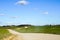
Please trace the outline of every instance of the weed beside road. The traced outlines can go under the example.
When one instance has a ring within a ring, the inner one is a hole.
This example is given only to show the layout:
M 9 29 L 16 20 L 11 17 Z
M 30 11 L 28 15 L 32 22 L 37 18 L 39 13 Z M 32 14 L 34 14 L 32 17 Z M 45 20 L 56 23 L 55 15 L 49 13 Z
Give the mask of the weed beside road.
M 0 29 L 0 40 L 4 40 L 2 39 L 5 38 L 11 35 L 7 29 Z

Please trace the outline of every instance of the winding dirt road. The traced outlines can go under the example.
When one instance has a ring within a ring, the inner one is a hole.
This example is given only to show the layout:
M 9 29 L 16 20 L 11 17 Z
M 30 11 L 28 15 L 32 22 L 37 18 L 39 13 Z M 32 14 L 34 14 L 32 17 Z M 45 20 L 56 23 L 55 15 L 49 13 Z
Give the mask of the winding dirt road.
M 47 34 L 37 33 L 20 33 L 10 29 L 8 29 L 9 32 L 17 36 L 12 40 L 60 40 L 60 35 Z

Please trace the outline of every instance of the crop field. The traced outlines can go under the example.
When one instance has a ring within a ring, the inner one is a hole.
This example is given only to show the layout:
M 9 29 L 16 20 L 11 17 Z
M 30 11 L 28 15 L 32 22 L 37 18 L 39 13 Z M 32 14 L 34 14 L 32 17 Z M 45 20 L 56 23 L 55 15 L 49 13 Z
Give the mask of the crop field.
M 15 30 L 22 33 L 43 33 L 56 34 L 60 34 L 60 26 L 50 26 L 52 27 L 48 26 L 31 26 L 27 28 L 23 27 L 18 27 L 13 30 Z
M 10 35 L 11 35 L 7 29 L 0 29 L 0 40 L 4 40 L 2 39 L 5 38 L 9 36 Z

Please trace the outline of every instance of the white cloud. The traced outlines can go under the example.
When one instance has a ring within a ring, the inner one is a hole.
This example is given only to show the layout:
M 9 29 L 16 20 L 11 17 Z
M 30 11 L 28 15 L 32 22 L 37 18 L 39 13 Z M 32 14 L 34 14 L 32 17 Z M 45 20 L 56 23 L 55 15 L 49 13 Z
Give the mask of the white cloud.
M 14 22 L 8 22 L 4 24 L 11 25 L 18 25 L 20 23 Z
M 15 24 L 11 22 L 7 22 L 6 24 L 9 25 Z
M 46 11 L 42 13 L 47 14 L 49 13 Z
M 4 16 L 6 14 L 0 14 L 0 16 Z
M 21 1 L 16 2 L 16 4 L 25 5 L 29 4 L 29 2 L 25 0 L 21 0 Z
M 12 16 L 14 17 L 10 17 L 13 18 L 18 18 L 18 16 Z
M 12 16 L 9 18 L 19 18 L 19 16 Z

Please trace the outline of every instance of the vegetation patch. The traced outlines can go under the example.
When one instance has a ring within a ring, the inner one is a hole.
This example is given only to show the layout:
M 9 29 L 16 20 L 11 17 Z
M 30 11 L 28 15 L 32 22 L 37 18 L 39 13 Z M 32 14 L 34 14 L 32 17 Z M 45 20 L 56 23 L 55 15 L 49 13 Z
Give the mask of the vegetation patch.
M 0 40 L 4 40 L 2 39 L 5 38 L 11 35 L 7 29 L 0 29 Z
M 43 33 L 56 34 L 60 34 L 60 25 L 45 25 L 43 26 L 28 26 L 22 27 L 18 27 L 13 30 L 15 30 L 22 33 Z M 26 27 L 26 28 L 25 29 L 25 27 Z

